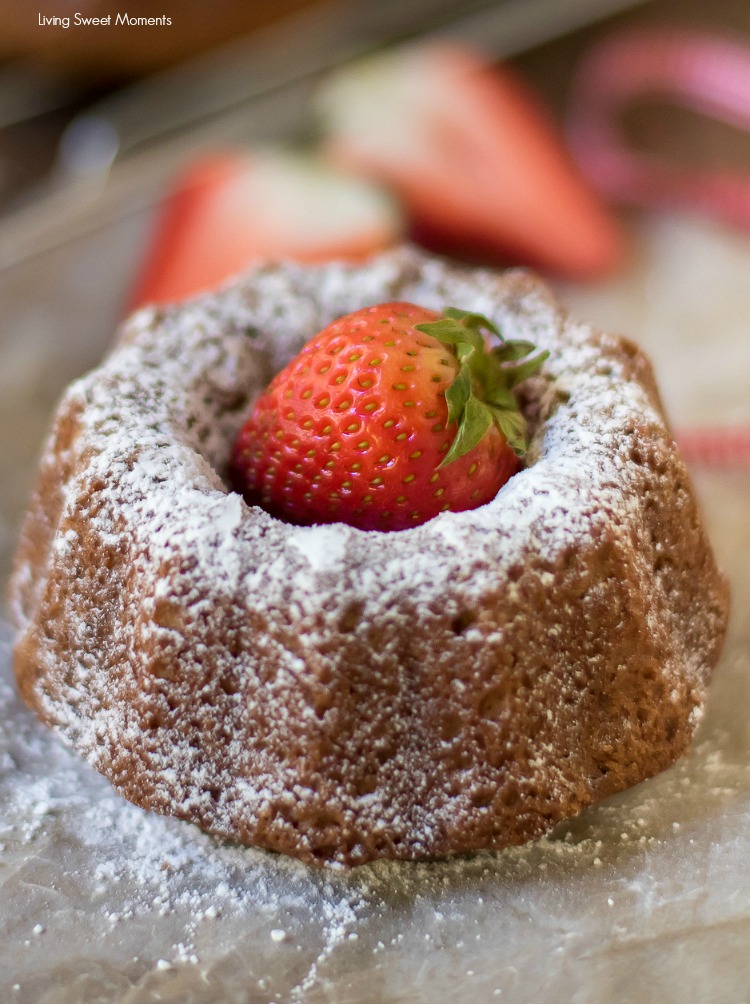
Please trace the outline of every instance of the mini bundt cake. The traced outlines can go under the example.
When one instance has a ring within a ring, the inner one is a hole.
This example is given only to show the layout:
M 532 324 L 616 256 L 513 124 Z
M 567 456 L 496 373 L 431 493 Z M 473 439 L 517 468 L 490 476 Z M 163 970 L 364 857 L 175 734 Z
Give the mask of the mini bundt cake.
M 308 862 L 356 864 L 379 858 L 418 859 L 526 842 L 596 801 L 663 770 L 685 751 L 700 716 L 710 672 L 719 655 L 727 618 L 727 588 L 710 552 L 686 471 L 668 431 L 649 363 L 632 343 L 567 320 L 541 282 L 523 272 L 494 273 L 462 269 L 402 248 L 362 266 L 261 266 L 224 289 L 175 307 L 137 312 L 126 324 L 113 351 L 98 369 L 71 386 L 60 405 L 20 544 L 10 591 L 19 633 L 14 655 L 18 684 L 27 703 L 134 803 L 245 843 L 285 852 Z M 311 335 L 338 316 L 384 300 L 404 300 L 437 309 L 453 303 L 488 316 L 508 337 L 529 339 L 550 353 L 539 374 L 524 384 L 523 405 L 533 435 L 526 465 L 486 505 L 467 512 L 446 512 L 417 527 L 388 533 L 338 524 L 302 528 L 276 519 L 228 489 L 226 473 L 232 443 L 259 392 Z

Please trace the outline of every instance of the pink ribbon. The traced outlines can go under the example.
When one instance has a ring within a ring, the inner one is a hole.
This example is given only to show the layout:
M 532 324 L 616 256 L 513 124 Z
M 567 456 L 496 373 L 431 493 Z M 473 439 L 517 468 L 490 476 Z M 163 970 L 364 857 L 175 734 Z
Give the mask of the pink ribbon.
M 722 427 L 698 429 L 683 429 L 677 431 L 676 438 L 684 459 L 690 466 L 713 469 L 740 470 L 750 467 L 750 427 Z
M 621 33 L 598 44 L 580 66 L 572 88 L 567 128 L 570 147 L 584 173 L 601 193 L 616 201 L 651 207 L 665 207 L 704 212 L 732 225 L 750 231 L 750 171 L 695 169 L 630 147 L 617 118 L 630 101 L 647 96 L 664 96 L 694 110 L 746 130 L 750 129 L 750 47 L 740 42 L 699 33 L 661 29 L 637 29 Z M 750 466 L 750 427 L 683 429 L 676 435 L 686 461 L 693 466 L 739 470 Z
M 697 209 L 750 231 L 750 171 L 694 169 L 630 147 L 616 118 L 632 99 L 661 94 L 695 111 L 703 113 L 744 129 L 750 129 L 750 47 L 737 41 L 681 31 L 649 29 L 625 32 L 599 43 L 582 63 L 573 85 L 567 129 L 570 145 L 579 165 L 598 190 L 618 201 L 651 206 Z

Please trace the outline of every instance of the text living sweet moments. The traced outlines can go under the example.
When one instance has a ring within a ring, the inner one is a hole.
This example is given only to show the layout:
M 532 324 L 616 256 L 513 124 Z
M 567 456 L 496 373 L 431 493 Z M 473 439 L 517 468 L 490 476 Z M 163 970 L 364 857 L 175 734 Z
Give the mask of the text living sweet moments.
M 42 27 L 55 27 L 67 29 L 73 26 L 101 27 L 112 26 L 169 26 L 173 23 L 171 17 L 165 15 L 149 17 L 137 17 L 124 13 L 109 14 L 96 17 L 76 12 L 71 16 L 45 15 L 40 12 L 38 16 L 38 25 Z

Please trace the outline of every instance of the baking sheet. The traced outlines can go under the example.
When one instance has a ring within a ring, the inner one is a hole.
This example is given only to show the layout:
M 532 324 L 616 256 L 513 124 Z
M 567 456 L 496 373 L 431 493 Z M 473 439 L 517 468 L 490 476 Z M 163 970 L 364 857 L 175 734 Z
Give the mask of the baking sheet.
M 750 519 L 748 471 L 695 471 L 712 539 L 733 586 L 733 615 L 728 643 L 693 750 L 679 766 L 560 827 L 551 837 L 520 849 L 430 864 L 382 864 L 345 872 L 311 870 L 285 858 L 221 843 L 180 822 L 147 814 L 125 802 L 19 705 L 10 681 L 9 630 L 0 632 L 0 1000 L 33 1004 L 67 1002 L 353 1002 L 535 1002 L 735 1002 L 747 999 L 750 982 L 750 872 L 744 865 L 750 853 L 750 616 Z M 597 290 L 561 290 L 577 313 L 639 338 L 653 355 L 675 426 L 749 420 L 746 319 L 750 314 L 748 243 L 705 224 L 662 217 L 637 227 L 629 267 L 617 280 Z M 14 477 L 2 477 L 3 576 L 52 401 L 68 378 L 95 361 L 107 343 L 128 277 L 125 265 L 145 223 L 136 216 L 74 250 L 50 253 L 46 288 L 30 296 L 33 273 L 19 270 L 0 279 L 7 329 L 0 379 L 5 457 L 12 456 Z

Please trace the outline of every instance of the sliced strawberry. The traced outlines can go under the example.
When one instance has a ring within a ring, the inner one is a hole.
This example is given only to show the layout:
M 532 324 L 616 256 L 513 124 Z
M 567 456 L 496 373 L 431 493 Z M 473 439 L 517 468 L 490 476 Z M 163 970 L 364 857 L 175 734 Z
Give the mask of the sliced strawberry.
M 232 455 L 233 482 L 250 504 L 260 505 L 273 514 L 297 524 L 344 522 L 364 529 L 399 530 L 417 525 L 446 510 L 461 511 L 487 503 L 519 468 L 518 456 L 525 451 L 525 422 L 512 393 L 514 386 L 537 369 L 547 353 L 531 355 L 535 348 L 526 341 L 506 341 L 485 317 L 450 308 L 441 315 L 410 303 L 389 303 L 363 309 L 336 321 L 309 341 L 302 351 L 270 384 L 237 438 Z M 486 337 L 496 338 L 499 344 L 488 350 Z
M 572 277 L 597 276 L 610 270 L 617 263 L 622 247 L 617 227 L 574 167 L 558 135 L 530 93 L 510 70 L 493 66 L 473 52 L 455 45 L 433 44 L 402 48 L 339 72 L 320 93 L 320 105 L 328 135 L 327 151 L 335 163 L 388 184 L 401 198 L 412 219 L 415 235 L 439 250 L 461 249 L 499 259 L 529 262 Z
M 251 153 L 236 152 L 211 155 L 189 166 L 177 180 L 164 209 L 131 302 L 131 307 L 179 300 L 197 292 L 212 289 L 259 258 L 289 259 L 310 262 L 334 259 L 358 260 L 389 246 L 400 238 L 403 227 L 400 212 L 388 196 L 371 184 L 334 170 L 313 157 L 265 150 Z

